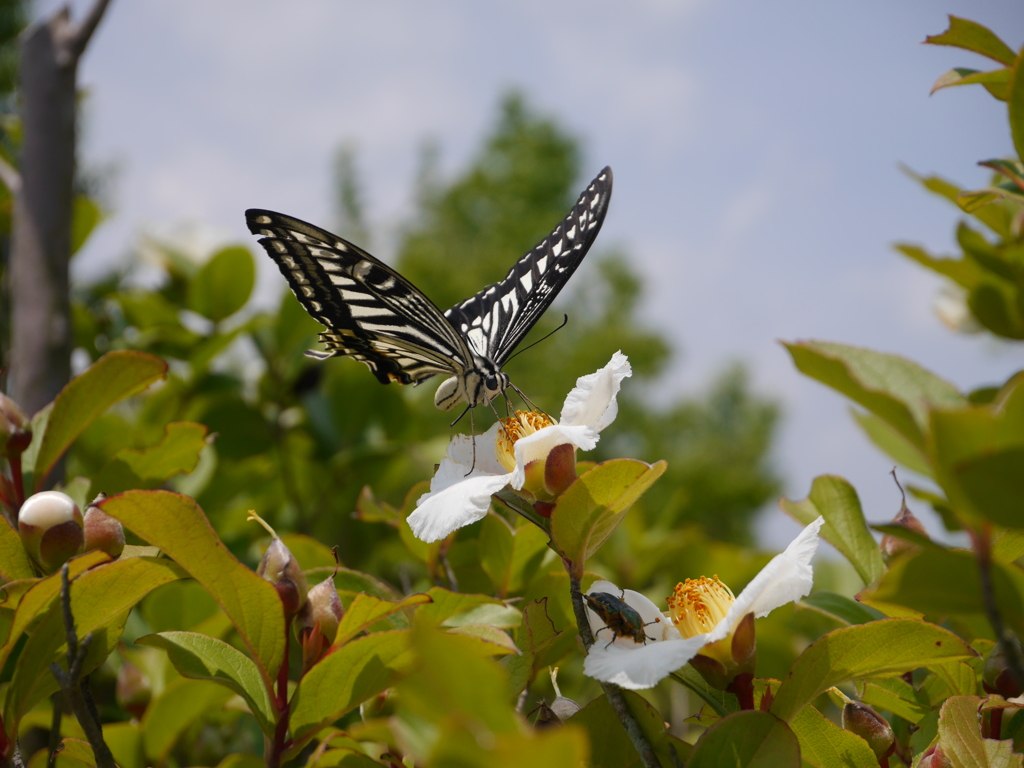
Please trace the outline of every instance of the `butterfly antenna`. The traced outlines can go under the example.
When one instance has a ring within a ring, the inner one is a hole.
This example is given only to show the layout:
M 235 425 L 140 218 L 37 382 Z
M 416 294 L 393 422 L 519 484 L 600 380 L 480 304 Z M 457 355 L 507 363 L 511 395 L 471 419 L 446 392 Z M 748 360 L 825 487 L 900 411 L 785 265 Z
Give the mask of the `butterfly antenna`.
M 544 336 L 526 347 L 518 350 L 505 361 L 505 364 L 520 354 L 542 342 L 567 325 L 568 321 L 568 315 L 564 313 L 562 322 L 560 325 Z
M 516 393 L 531 410 L 537 411 L 551 418 L 549 414 L 548 414 L 539 407 L 522 392 L 519 388 L 514 385 L 510 384 L 511 387 Z

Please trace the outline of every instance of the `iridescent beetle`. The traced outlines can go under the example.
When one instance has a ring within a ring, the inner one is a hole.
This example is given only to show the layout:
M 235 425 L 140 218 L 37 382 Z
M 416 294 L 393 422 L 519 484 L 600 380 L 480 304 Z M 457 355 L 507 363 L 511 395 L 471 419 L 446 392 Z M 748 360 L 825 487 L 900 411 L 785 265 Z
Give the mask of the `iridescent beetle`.
M 620 598 L 605 592 L 590 593 L 583 596 L 590 608 L 607 625 L 594 632 L 595 643 L 600 632 L 606 629 L 613 633 L 613 637 L 604 648 L 609 647 L 617 637 L 631 637 L 635 642 L 645 644 L 649 638 L 644 630 L 646 626 L 660 622 L 660 618 L 644 624 L 638 611 L 630 606 L 624 600 L 626 590 L 622 590 Z

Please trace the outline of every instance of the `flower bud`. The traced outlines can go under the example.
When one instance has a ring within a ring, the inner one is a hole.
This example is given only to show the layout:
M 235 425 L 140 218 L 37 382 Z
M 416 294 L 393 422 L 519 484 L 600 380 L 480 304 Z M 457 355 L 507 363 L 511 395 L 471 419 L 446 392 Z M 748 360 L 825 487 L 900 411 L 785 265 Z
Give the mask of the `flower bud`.
M 123 528 L 120 522 L 95 505 L 106 497 L 102 493 L 87 507 L 84 517 L 84 551 L 102 550 L 115 559 L 121 556 L 125 545 L 125 537 Z
M 925 751 L 918 763 L 918 768 L 953 768 L 953 763 L 945 754 L 940 746 L 936 744 Z
M 294 616 L 306 603 L 308 591 L 308 584 L 300 566 L 284 543 L 275 535 L 257 568 L 257 573 L 276 587 L 287 617 Z
M 880 545 L 883 558 L 887 564 L 896 557 L 907 552 L 914 552 L 920 549 L 919 545 L 889 534 L 885 534 L 882 539 Z M 906 506 L 904 498 L 901 508 L 890 524 L 902 527 L 928 537 L 927 531 L 922 523 Z
M 523 488 L 516 492 L 531 502 L 538 500 L 546 503 L 555 501 L 576 478 L 576 449 L 572 444 L 566 443 L 551 448 L 545 457 L 528 462 L 523 468 L 525 477 Z M 516 467 L 515 443 L 520 439 L 550 426 L 554 423 L 548 415 L 533 411 L 516 411 L 515 416 L 501 420 L 502 428 L 498 431 L 495 449 L 498 462 L 511 473 Z
M 334 583 L 333 574 L 309 590 L 307 600 L 297 616 L 296 630 L 303 650 L 304 669 L 308 670 L 324 655 L 334 642 L 341 619 L 344 614 L 344 609 Z
M 134 718 L 141 719 L 152 697 L 152 689 L 148 679 L 137 666 L 125 660 L 118 671 L 115 689 L 116 702 Z
M 0 392 L 0 453 L 9 456 L 15 456 L 23 452 L 31 442 L 32 432 L 29 419 L 16 403 L 4 394 Z
M 376 695 L 371 697 L 363 702 L 359 707 L 361 719 L 365 722 L 374 719 L 380 719 L 390 717 L 395 713 L 397 694 L 393 688 L 389 688 Z
M 889 756 L 895 749 L 895 739 L 893 731 L 888 722 L 868 706 L 856 701 L 847 701 L 842 710 L 842 727 L 864 739 L 868 744 L 878 759 Z
M 82 553 L 84 545 L 83 518 L 77 505 L 68 495 L 58 491 L 44 491 L 29 497 L 22 505 L 18 514 L 18 526 L 23 545 L 30 556 L 44 573 L 52 573 L 72 557 Z
M 559 696 L 551 703 L 550 708 L 551 712 L 563 723 L 581 710 L 580 705 L 573 700 L 563 696 Z
M 1021 695 L 1023 691 L 1020 681 L 1016 680 L 1006 658 L 1004 644 L 1000 642 L 994 646 L 985 660 L 983 668 L 982 680 L 985 691 L 991 693 L 997 693 L 1007 700 Z M 1020 641 L 1015 636 L 1010 636 L 1006 641 L 1014 644 L 1018 658 L 1024 658 Z

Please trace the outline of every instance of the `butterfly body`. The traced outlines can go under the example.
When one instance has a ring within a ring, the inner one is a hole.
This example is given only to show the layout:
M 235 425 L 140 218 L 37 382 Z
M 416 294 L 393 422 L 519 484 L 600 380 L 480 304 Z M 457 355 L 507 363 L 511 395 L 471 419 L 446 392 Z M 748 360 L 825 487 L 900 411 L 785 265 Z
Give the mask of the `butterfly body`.
M 319 337 L 327 351 L 310 350 L 305 354 L 320 359 L 342 355 L 364 362 L 381 383 L 418 384 L 439 373 L 446 376 L 435 394 L 435 406 L 448 411 L 460 403 L 473 407 L 497 398 L 511 383 L 502 366 L 568 280 L 597 236 L 606 212 L 612 185 L 611 168 L 605 168 L 588 186 L 566 218 L 551 233 L 513 265 L 506 277 L 442 313 L 429 299 L 399 273 L 355 245 L 320 228 L 290 216 L 261 209 L 246 210 L 247 226 L 278 266 L 301 304 L 313 318 L 328 328 Z

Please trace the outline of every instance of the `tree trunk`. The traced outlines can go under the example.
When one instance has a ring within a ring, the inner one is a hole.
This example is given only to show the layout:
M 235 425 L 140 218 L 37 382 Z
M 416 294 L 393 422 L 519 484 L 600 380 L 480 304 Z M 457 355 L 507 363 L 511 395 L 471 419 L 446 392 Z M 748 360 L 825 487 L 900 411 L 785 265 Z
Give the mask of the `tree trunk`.
M 9 271 L 9 289 L 11 320 L 10 395 L 30 415 L 51 401 L 69 379 L 72 344 L 69 285 L 69 268 L 75 164 L 75 131 L 78 61 L 110 0 L 98 0 L 80 26 L 72 23 L 67 6 L 25 32 L 21 41 L 19 66 L 23 137 L 20 162 L 20 182 L 15 192 L 14 218 Z

